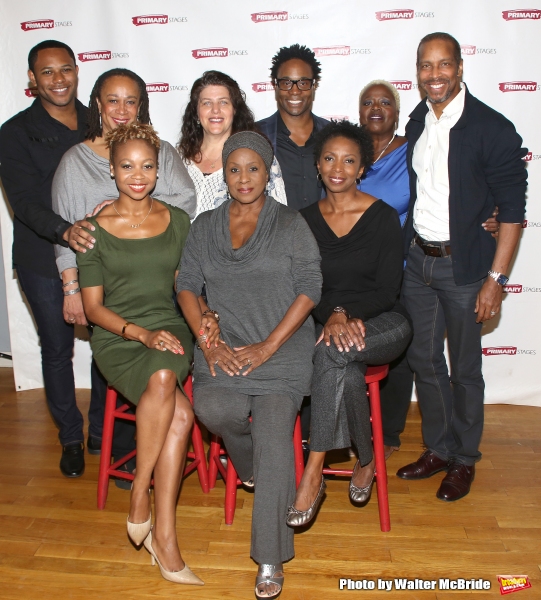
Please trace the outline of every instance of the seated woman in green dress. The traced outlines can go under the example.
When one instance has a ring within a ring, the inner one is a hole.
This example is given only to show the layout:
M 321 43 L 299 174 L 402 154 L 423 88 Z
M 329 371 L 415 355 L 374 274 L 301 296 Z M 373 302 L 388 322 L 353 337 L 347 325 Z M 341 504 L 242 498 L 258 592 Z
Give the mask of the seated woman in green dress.
M 158 564 L 164 578 L 179 583 L 203 585 L 202 581 L 184 564 L 178 547 L 175 524 L 176 504 L 193 421 L 193 411 L 180 386 L 190 371 L 193 343 L 189 329 L 174 307 L 172 297 L 176 274 L 189 228 L 189 216 L 182 210 L 162 203 L 149 196 L 156 185 L 160 139 L 150 125 L 118 126 L 109 136 L 111 176 L 115 178 L 120 197 L 89 220 L 95 227 L 96 246 L 78 255 L 79 276 L 85 313 L 89 321 L 95 325 L 91 343 L 94 358 L 108 383 L 138 407 L 136 416 L 137 442 L 136 470 L 127 525 L 129 536 L 136 545 L 143 544 Z M 151 534 L 151 501 L 149 491 L 152 474 L 154 478 L 155 504 L 155 521 Z

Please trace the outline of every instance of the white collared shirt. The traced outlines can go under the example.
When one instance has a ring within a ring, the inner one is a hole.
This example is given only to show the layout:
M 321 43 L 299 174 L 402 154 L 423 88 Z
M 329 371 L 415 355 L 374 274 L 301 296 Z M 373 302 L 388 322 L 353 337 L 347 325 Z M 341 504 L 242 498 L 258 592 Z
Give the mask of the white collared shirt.
M 425 118 L 425 128 L 416 144 L 413 152 L 412 165 L 417 177 L 417 199 L 414 207 L 413 218 L 414 228 L 421 237 L 428 241 L 450 241 L 449 224 L 449 177 L 448 166 L 450 130 L 458 121 L 464 110 L 465 94 L 465 85 L 461 83 L 461 90 L 458 94 L 444 109 L 439 119 L 435 115 L 432 104 L 427 100 L 429 110 Z

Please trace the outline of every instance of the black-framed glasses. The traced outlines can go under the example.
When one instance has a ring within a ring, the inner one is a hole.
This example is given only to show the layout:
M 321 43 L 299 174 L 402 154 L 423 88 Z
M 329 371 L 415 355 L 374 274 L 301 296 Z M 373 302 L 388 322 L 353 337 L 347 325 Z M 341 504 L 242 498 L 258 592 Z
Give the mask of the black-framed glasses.
M 284 91 L 288 91 L 292 89 L 295 84 L 300 91 L 306 91 L 311 89 L 315 83 L 315 79 L 302 78 L 298 80 L 294 80 L 287 78 L 281 78 L 276 80 L 279 89 Z

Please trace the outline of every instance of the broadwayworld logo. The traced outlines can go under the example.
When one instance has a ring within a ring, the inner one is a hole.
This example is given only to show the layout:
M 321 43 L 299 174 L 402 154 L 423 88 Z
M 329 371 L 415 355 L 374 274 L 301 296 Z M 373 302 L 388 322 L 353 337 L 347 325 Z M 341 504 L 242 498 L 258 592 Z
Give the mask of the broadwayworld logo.
M 500 585 L 500 594 L 503 595 L 518 591 L 523 589 L 527 589 L 532 587 L 527 575 L 501 575 L 497 577 Z

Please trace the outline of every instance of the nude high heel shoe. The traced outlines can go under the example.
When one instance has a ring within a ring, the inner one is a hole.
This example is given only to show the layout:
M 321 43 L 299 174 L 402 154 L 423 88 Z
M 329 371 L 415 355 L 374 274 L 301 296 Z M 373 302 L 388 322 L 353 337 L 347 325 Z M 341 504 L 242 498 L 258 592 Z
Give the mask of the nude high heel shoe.
M 144 522 L 140 523 L 133 523 L 129 521 L 129 515 L 127 521 L 127 531 L 128 535 L 133 542 L 136 546 L 140 546 L 149 534 L 151 529 L 151 521 L 152 513 L 150 513 L 148 520 Z M 149 493 L 150 495 L 150 488 Z M 132 485 L 133 488 L 133 482 Z
M 152 546 L 152 535 L 150 531 L 148 535 L 144 541 L 144 545 L 148 552 L 150 552 L 152 565 L 158 564 L 163 578 L 167 580 L 175 583 L 191 585 L 197 585 L 201 586 L 205 583 L 191 571 L 186 563 L 185 566 L 181 571 L 167 571 L 161 564 Z

